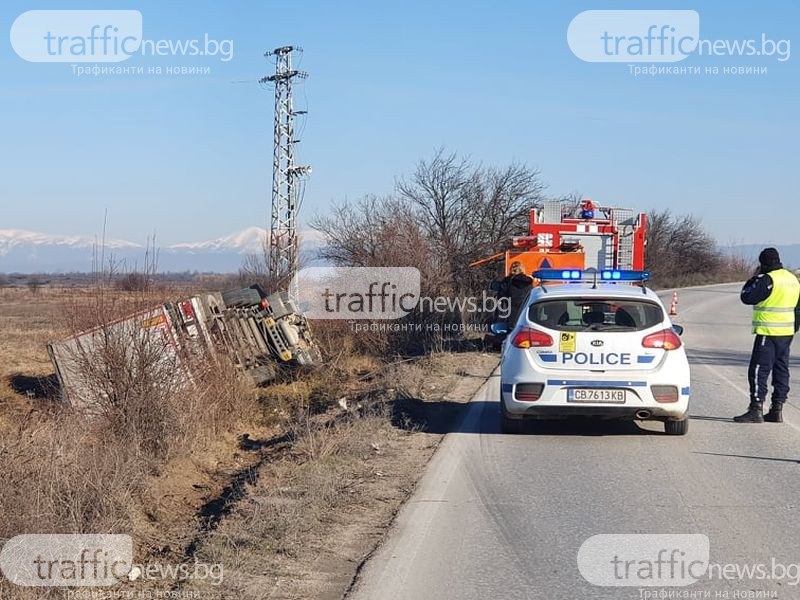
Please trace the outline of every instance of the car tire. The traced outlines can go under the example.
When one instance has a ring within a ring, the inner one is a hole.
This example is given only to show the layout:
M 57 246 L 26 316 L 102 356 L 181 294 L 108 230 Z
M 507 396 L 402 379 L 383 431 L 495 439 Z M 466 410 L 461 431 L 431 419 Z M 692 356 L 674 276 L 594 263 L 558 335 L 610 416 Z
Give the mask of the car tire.
M 681 420 L 668 420 L 664 422 L 666 434 L 671 435 L 676 435 L 681 436 L 687 434 L 689 426 L 689 420 L 690 419 L 686 418 Z
M 512 419 L 508 417 L 502 407 L 502 402 L 501 400 L 500 417 L 500 428 L 502 433 L 507 434 L 519 434 L 524 433 L 524 421 Z

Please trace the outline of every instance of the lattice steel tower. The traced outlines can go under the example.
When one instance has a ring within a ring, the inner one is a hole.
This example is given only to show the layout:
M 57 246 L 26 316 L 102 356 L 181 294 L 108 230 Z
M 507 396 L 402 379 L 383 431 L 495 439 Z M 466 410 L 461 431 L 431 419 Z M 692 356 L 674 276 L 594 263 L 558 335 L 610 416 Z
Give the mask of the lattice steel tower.
M 275 287 L 284 287 L 293 276 L 298 268 L 298 244 L 296 220 L 298 205 L 298 184 L 301 177 L 311 173 L 311 166 L 296 166 L 294 160 L 294 145 L 300 141 L 295 138 L 294 119 L 296 115 L 305 114 L 305 111 L 293 111 L 292 85 L 293 79 L 305 79 L 308 74 L 292 68 L 292 53 L 303 49 L 291 46 L 284 46 L 265 53 L 265 57 L 275 56 L 276 66 L 274 75 L 266 76 L 259 81 L 263 84 L 273 83 L 275 93 L 273 174 L 271 220 L 269 246 L 269 273 Z

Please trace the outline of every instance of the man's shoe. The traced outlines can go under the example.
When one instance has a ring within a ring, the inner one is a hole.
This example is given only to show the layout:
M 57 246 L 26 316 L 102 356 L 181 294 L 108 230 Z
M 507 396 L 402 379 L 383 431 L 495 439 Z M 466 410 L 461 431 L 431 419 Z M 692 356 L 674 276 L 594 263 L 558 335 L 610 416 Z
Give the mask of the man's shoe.
M 782 411 L 783 403 L 779 403 L 773 402 L 770 407 L 769 412 L 763 416 L 763 420 L 767 422 L 776 423 L 783 423 Z
M 754 402 L 750 404 L 747 412 L 741 415 L 734 417 L 733 420 L 738 423 L 764 423 L 764 420 L 762 404 Z

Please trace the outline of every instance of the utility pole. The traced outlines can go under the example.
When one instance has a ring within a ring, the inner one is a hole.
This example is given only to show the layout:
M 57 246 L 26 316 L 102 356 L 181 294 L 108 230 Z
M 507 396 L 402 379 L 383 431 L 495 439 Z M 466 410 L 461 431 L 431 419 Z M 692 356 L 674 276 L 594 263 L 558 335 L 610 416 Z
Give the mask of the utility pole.
M 276 65 L 274 74 L 262 78 L 259 83 L 275 85 L 273 176 L 271 218 L 269 246 L 269 274 L 276 289 L 284 288 L 298 270 L 298 240 L 297 235 L 298 183 L 301 177 L 311 173 L 311 166 L 296 166 L 294 160 L 294 145 L 300 141 L 295 138 L 294 117 L 306 112 L 293 110 L 292 87 L 293 80 L 306 78 L 308 74 L 292 68 L 292 53 L 303 49 L 291 46 L 284 46 L 265 53 L 265 57 L 275 57 Z

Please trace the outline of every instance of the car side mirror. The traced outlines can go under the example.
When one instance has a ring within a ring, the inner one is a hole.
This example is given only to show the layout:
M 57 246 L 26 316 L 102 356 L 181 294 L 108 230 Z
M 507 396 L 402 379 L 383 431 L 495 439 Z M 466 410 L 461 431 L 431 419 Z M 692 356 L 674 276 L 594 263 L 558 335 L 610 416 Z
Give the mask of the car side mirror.
M 684 331 L 684 327 L 680 325 L 677 325 L 673 324 L 672 328 L 675 333 L 679 336 L 681 336 L 682 335 Z
M 508 334 L 510 330 L 507 323 L 503 322 L 495 322 L 490 325 L 490 330 L 492 334 L 499 336 L 504 336 Z
M 501 287 L 501 282 L 499 281 L 492 281 L 490 285 L 490 289 L 495 292 L 499 292 Z

